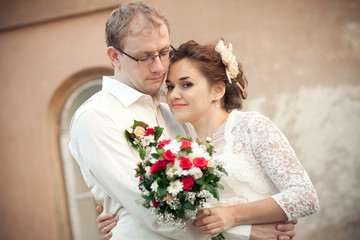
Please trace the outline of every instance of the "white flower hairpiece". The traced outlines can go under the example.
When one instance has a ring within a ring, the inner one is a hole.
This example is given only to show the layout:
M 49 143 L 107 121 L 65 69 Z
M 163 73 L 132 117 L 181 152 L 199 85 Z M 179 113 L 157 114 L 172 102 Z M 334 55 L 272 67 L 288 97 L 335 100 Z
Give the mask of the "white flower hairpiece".
M 233 82 L 230 80 L 236 78 L 239 73 L 238 66 L 238 64 L 235 57 L 232 52 L 232 46 L 230 42 L 228 47 L 227 48 L 222 40 L 221 40 L 220 40 L 215 48 L 216 51 L 220 53 L 222 60 L 222 61 L 226 68 L 225 69 L 230 85 Z

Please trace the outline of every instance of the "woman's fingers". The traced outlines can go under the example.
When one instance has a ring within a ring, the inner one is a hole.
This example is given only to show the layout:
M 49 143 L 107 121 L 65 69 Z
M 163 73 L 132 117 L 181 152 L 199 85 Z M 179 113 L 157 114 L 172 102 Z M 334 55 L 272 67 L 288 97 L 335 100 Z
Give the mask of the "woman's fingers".
M 116 226 L 116 222 L 119 220 L 118 216 L 114 216 L 113 214 L 105 213 L 101 213 L 96 219 L 96 220 L 98 224 L 98 228 L 103 234 L 107 234 L 110 231 Z
M 109 240 L 112 236 L 112 232 L 110 232 L 104 235 L 104 239 Z
M 103 211 L 103 206 L 101 205 L 97 205 L 96 209 L 97 209 L 98 212 L 102 213 Z

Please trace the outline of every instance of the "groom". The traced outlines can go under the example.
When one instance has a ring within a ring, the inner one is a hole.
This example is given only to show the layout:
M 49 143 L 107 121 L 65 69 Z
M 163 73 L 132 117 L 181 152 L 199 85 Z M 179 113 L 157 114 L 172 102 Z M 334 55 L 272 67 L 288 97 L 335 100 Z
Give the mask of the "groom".
M 69 147 L 72 154 L 80 166 L 84 179 L 98 203 L 104 207 L 104 212 L 113 214 L 119 217 L 116 227 L 112 229 L 113 239 L 198 239 L 208 239 L 205 235 L 189 225 L 186 232 L 159 226 L 156 222 L 156 216 L 135 202 L 141 197 L 138 191 L 137 181 L 134 176 L 134 169 L 139 159 L 137 151 L 131 148 L 124 135 L 124 131 L 132 125 L 134 120 L 144 121 L 151 126 L 159 125 L 164 128 L 164 137 L 173 138 L 179 134 L 183 136 L 188 135 L 187 129 L 175 121 L 166 105 L 160 102 L 160 95 L 159 91 L 169 66 L 169 60 L 172 55 L 169 37 L 169 30 L 168 23 L 164 15 L 157 10 L 140 2 L 120 6 L 112 12 L 106 24 L 106 32 L 107 54 L 114 68 L 114 77 L 103 77 L 102 90 L 94 95 L 77 110 L 72 121 Z M 244 239 L 248 239 L 251 230 L 251 239 L 260 239 L 265 236 L 276 238 L 279 233 L 275 228 L 275 223 L 265 225 L 244 226 Z M 286 239 L 294 236 L 293 224 L 283 224 L 284 232 Z

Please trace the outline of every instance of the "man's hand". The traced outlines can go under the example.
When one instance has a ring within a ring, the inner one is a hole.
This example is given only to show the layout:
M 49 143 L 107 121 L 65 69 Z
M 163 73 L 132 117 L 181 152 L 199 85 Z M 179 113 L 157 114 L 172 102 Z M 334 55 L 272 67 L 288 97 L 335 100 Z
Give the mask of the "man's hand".
M 98 204 L 97 209 L 101 214 L 96 218 L 96 220 L 98 224 L 98 230 L 103 234 L 104 238 L 104 239 L 108 240 L 112 237 L 112 233 L 111 231 L 116 225 L 119 218 L 118 216 L 114 216 L 114 214 L 107 213 L 103 213 L 103 208 L 100 204 L 99 206 Z
M 290 240 L 294 239 L 295 233 L 295 225 L 297 222 L 297 220 L 291 221 L 293 222 L 280 223 L 264 224 L 252 225 L 251 230 L 251 232 L 249 240 Z

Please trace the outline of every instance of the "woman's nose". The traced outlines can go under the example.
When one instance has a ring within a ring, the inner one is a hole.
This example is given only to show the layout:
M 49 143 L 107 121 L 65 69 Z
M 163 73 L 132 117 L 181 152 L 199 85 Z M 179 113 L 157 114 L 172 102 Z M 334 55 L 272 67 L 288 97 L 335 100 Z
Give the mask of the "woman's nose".
M 181 95 L 180 92 L 177 87 L 175 87 L 169 92 L 170 96 L 170 99 L 176 99 L 174 100 L 181 99 Z

